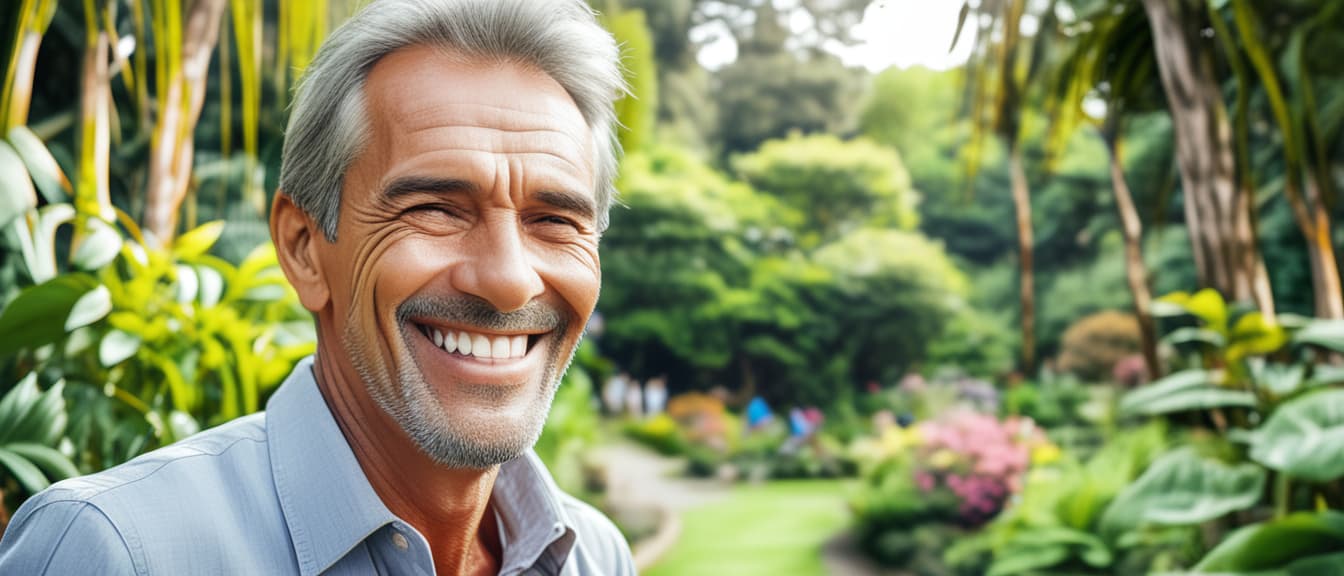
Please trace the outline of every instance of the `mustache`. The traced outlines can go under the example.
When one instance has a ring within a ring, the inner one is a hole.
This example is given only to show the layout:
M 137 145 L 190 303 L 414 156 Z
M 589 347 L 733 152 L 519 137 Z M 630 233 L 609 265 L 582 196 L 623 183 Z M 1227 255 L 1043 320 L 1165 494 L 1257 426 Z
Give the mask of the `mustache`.
M 562 329 L 569 324 L 564 313 L 537 300 L 533 300 L 520 309 L 503 313 L 481 298 L 469 295 L 444 296 L 434 295 L 418 295 L 410 298 L 398 306 L 396 313 L 399 324 L 403 325 L 413 318 L 431 320 L 494 331 L 542 332 Z

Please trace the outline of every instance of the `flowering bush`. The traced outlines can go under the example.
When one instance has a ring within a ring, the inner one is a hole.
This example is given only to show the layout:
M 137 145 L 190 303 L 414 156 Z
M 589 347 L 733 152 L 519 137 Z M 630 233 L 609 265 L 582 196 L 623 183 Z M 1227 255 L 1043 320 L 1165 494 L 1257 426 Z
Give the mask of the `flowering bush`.
M 978 526 L 997 515 L 1011 495 L 1021 490 L 1023 476 L 1031 463 L 1033 448 L 1042 448 L 1041 455 L 1048 456 L 1048 443 L 1042 431 L 1029 419 L 1011 418 L 1001 421 L 992 416 L 962 410 L 939 420 L 920 425 L 922 442 L 918 449 L 914 474 L 917 487 L 926 494 L 944 487 L 955 494 L 960 502 L 957 521 L 966 526 Z

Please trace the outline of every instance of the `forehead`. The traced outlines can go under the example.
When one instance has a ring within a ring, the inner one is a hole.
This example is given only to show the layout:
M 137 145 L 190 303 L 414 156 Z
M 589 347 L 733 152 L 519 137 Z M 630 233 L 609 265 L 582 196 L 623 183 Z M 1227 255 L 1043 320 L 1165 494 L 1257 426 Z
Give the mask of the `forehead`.
M 366 108 L 368 112 L 372 139 L 366 152 L 383 160 L 382 165 L 393 170 L 399 162 L 453 154 L 505 154 L 515 156 L 583 180 L 591 189 L 593 174 L 593 143 L 586 122 L 571 97 L 555 79 L 533 67 L 508 61 L 473 59 L 437 47 L 418 45 L 400 49 L 381 59 L 370 72 L 365 86 Z

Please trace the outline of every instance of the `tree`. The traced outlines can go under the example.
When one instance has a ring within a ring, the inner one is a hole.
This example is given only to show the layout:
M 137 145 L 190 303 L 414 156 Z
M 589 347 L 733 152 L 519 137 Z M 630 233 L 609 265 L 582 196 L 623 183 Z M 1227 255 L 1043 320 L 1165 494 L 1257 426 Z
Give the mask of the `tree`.
M 807 249 L 864 226 L 913 230 L 918 222 L 918 195 L 912 188 L 910 178 L 896 152 L 864 139 L 844 141 L 832 135 L 796 136 L 765 142 L 757 152 L 737 157 L 732 163 L 735 170 L 745 182 L 799 211 L 806 218 L 799 232 L 800 245 Z
M 968 164 L 972 174 L 978 167 L 979 133 L 987 129 L 997 136 L 1007 150 L 1012 195 L 1017 229 L 1022 340 L 1022 366 L 1028 373 L 1035 372 L 1036 358 L 1034 247 L 1029 184 L 1023 158 L 1021 129 L 1023 112 L 1028 103 L 1027 92 L 1034 87 L 1044 60 L 1047 34 L 1038 34 L 1031 46 L 1023 33 L 1023 21 L 1028 9 L 1027 0 L 1005 0 L 998 2 L 981 2 L 975 9 L 978 28 L 972 62 L 967 66 L 968 84 L 976 133 L 969 147 Z M 1053 26 L 1055 4 L 1053 0 L 1041 14 L 1041 30 L 1048 30 Z M 972 10 L 970 2 L 963 6 L 959 28 L 965 24 Z

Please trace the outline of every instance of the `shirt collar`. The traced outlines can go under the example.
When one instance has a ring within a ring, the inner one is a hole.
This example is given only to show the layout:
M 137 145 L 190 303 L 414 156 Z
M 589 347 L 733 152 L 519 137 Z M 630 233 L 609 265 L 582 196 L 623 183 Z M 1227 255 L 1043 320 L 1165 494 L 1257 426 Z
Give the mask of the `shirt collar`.
M 302 360 L 267 403 L 267 434 L 276 489 L 303 576 L 313 576 L 329 568 L 380 528 L 399 519 L 385 506 L 368 481 L 316 384 L 311 356 Z M 501 466 L 491 497 L 501 528 L 503 554 L 501 574 L 520 572 L 542 561 L 559 570 L 571 552 L 577 537 L 573 522 L 566 512 L 557 485 L 539 458 L 531 451 Z
M 302 575 L 311 576 L 329 568 L 381 527 L 396 520 L 372 488 L 331 413 L 315 381 L 311 356 L 301 361 L 267 403 L 267 434 L 274 481 Z

